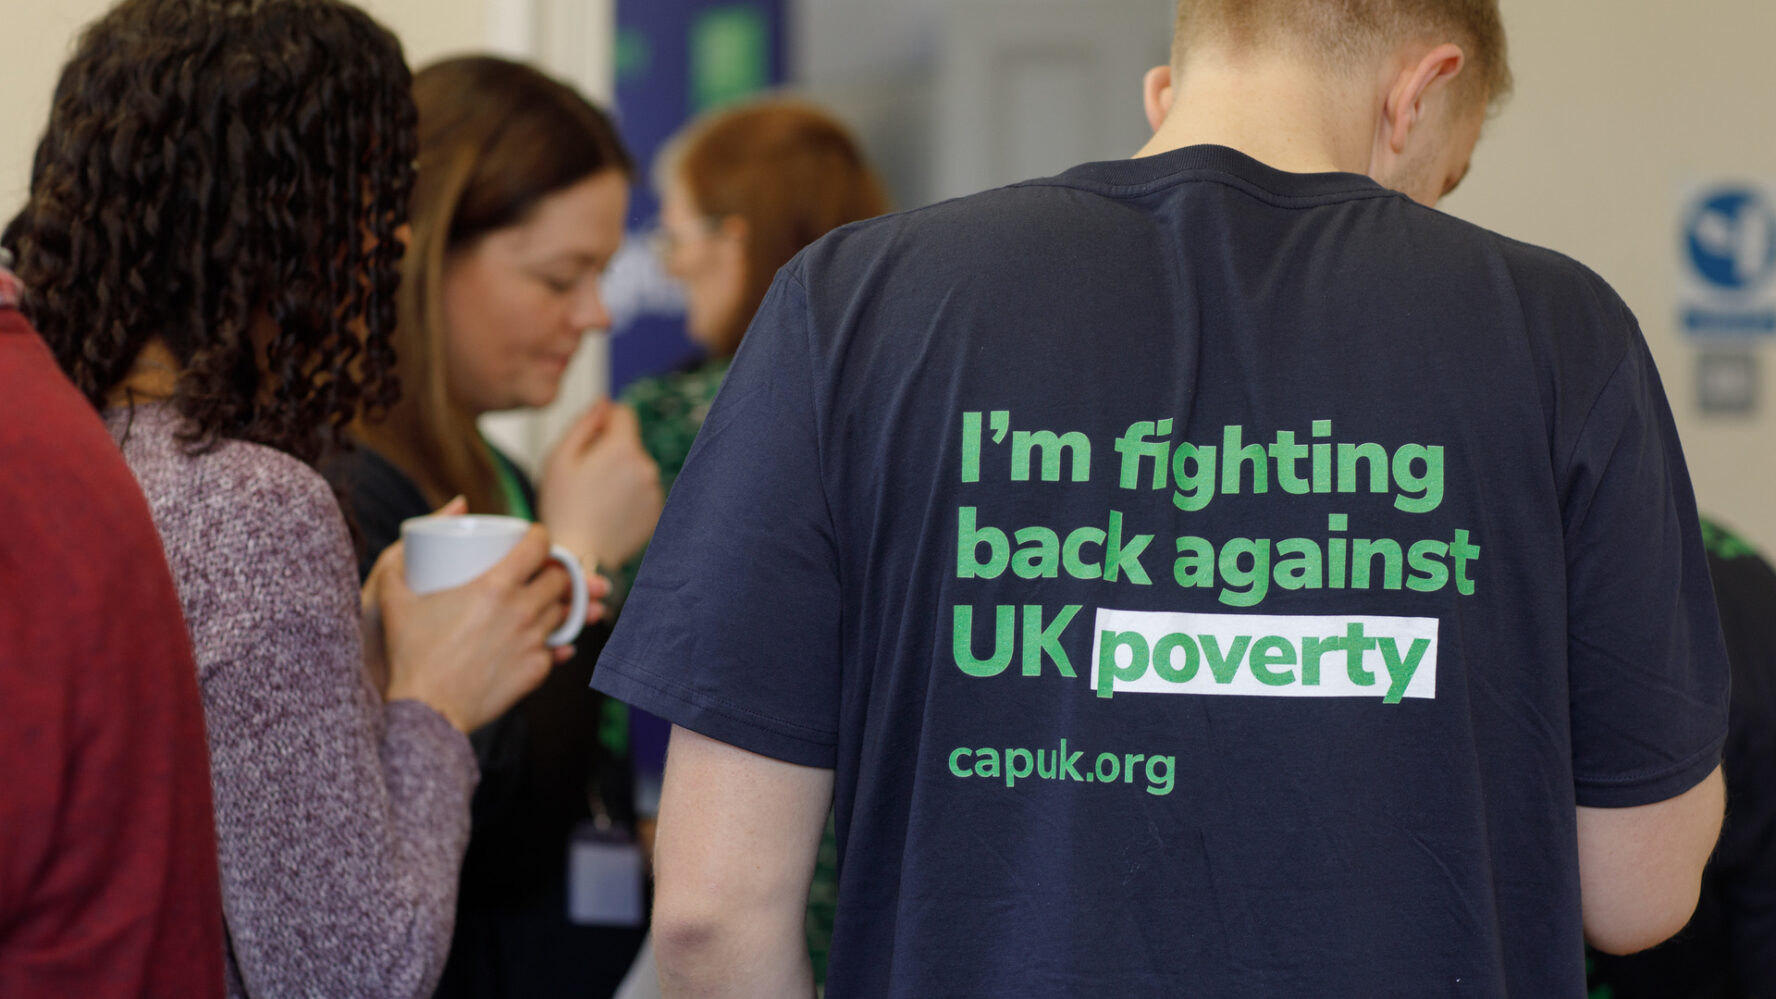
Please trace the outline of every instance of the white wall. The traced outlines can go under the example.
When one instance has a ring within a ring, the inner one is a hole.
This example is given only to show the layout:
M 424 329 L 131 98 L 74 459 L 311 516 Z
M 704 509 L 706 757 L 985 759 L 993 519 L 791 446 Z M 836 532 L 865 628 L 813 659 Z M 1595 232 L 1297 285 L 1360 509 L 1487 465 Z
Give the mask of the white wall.
M 499 6 L 499 0 L 352 0 L 393 31 L 400 39 L 409 64 L 417 68 L 443 55 L 483 49 L 491 7 Z
M 110 8 L 110 0 L 5 0 L 4 28 L 0 30 L 0 223 L 19 209 L 27 193 L 31 155 L 47 118 L 49 99 L 62 65 L 71 52 L 80 28 Z M 400 37 L 410 63 L 416 66 L 446 53 L 481 47 L 490 13 L 487 8 L 501 4 L 501 0 L 360 0 L 360 4 Z
M 54 84 L 80 26 L 108 6 L 97 0 L 63 0 L 53 3 L 9 3 L 5 12 L 6 29 L 0 32 L 0 134 L 0 225 L 13 216 L 22 204 L 28 189 L 30 158 L 47 117 L 49 100 Z
M 1678 329 L 1679 213 L 1686 183 L 1727 176 L 1776 180 L 1776 130 L 1770 125 L 1769 95 L 1776 94 L 1776 65 L 1767 48 L 1776 35 L 1776 5 L 1763 0 L 1711 0 L 1677 5 L 1664 0 L 1502 0 L 1517 79 L 1517 96 L 1487 130 L 1466 183 L 1446 204 L 1448 211 L 1505 233 L 1566 252 L 1598 271 L 1620 292 L 1641 321 L 1673 403 L 1702 509 L 1735 527 L 1769 553 L 1776 554 L 1776 347 L 1769 337 L 1751 347 L 1762 371 L 1760 408 L 1748 417 L 1704 416 L 1697 407 L 1697 345 Z
M 1091 158 L 1113 157 L 1144 142 L 1139 90 L 1141 72 L 1166 56 L 1173 0 L 785 0 L 789 29 L 789 72 L 799 91 L 827 106 L 852 127 L 887 184 L 895 207 L 912 207 L 988 185 L 1057 172 L 1074 163 L 1053 158 L 1061 150 L 1089 149 Z M 1066 87 L 1061 101 L 1088 110 L 1031 143 L 1040 123 L 1022 111 L 1055 104 L 1045 95 Z M 1007 95 L 1006 54 L 1043 57 L 1014 63 L 1046 62 L 1026 95 Z M 983 133 L 1010 132 L 985 142 L 994 147 L 991 164 L 982 163 Z M 1055 44 L 1019 45 L 1019 37 L 1044 37 Z M 979 120 L 990 108 L 1001 113 L 999 122 Z M 1083 80 L 1068 77 L 1083 65 L 1092 67 Z M 952 96 L 957 87 L 971 88 L 972 99 Z M 949 141 L 953 134 L 967 137 L 963 144 Z M 1114 65 L 1126 54 L 1126 68 Z M 1027 153 L 1030 163 L 1014 162 Z

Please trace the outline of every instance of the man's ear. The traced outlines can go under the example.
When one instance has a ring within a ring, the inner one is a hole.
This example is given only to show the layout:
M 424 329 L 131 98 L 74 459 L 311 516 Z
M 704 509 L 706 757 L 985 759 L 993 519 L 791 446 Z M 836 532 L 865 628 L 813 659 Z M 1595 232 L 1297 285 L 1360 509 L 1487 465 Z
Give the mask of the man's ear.
M 1403 152 L 1412 133 L 1424 120 L 1427 101 L 1445 91 L 1465 66 L 1465 55 L 1460 47 L 1452 43 L 1444 43 L 1430 50 L 1415 62 L 1407 64 L 1395 77 L 1384 97 L 1378 144 L 1396 156 Z
M 1168 64 L 1150 68 L 1143 77 L 1143 100 L 1146 116 L 1152 130 L 1157 132 L 1169 114 L 1174 96 L 1172 70 Z

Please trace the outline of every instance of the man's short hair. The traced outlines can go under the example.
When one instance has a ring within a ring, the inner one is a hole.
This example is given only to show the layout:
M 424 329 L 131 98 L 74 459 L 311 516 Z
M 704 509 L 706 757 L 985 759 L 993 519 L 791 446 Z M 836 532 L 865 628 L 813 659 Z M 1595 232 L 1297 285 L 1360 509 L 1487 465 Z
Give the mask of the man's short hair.
M 1470 61 L 1462 77 L 1469 85 L 1480 84 L 1488 102 L 1495 106 L 1509 94 L 1512 85 L 1503 26 L 1497 0 L 1178 0 L 1174 46 L 1174 65 L 1182 66 L 1193 41 L 1205 38 L 1241 46 L 1290 42 L 1324 57 L 1330 65 L 1345 65 L 1372 58 L 1379 52 L 1413 40 L 1452 41 L 1460 45 Z

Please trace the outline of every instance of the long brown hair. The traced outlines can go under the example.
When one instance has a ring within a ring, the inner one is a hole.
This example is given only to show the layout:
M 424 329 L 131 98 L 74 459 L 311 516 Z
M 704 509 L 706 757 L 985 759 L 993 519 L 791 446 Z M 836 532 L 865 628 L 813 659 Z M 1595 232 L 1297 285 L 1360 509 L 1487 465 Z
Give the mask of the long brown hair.
M 443 275 L 447 258 L 491 232 L 521 223 L 541 200 L 603 170 L 616 169 L 631 177 L 635 167 L 609 118 L 572 88 L 528 66 L 491 56 L 449 58 L 417 72 L 412 86 L 418 110 L 419 161 L 412 205 L 412 235 L 403 267 L 396 346 L 404 396 L 383 421 L 359 423 L 356 434 L 412 478 L 435 506 L 460 493 L 476 512 L 507 512 L 491 454 L 479 436 L 474 415 L 449 397 L 444 361 Z
M 391 348 L 401 245 L 395 233 L 406 220 L 415 138 L 409 73 L 396 38 L 360 10 L 335 0 L 125 0 L 87 28 L 58 82 L 48 125 L 35 154 L 30 199 L 5 232 L 26 289 L 23 305 L 65 371 L 94 407 L 103 408 L 149 340 L 160 339 L 180 366 L 170 403 L 185 419 L 183 438 L 198 450 L 227 437 L 263 443 L 313 463 L 360 410 L 385 408 L 396 396 Z M 267 317 L 275 328 L 260 357 L 253 326 Z
M 779 269 L 806 245 L 840 225 L 882 214 L 889 209 L 883 186 L 847 129 L 829 114 L 810 103 L 784 98 L 770 98 L 718 111 L 692 124 L 670 143 L 661 163 L 659 181 L 680 180 L 703 215 L 713 218 L 736 215 L 747 222 L 746 265 L 742 299 L 720 338 L 729 354 L 737 347 Z

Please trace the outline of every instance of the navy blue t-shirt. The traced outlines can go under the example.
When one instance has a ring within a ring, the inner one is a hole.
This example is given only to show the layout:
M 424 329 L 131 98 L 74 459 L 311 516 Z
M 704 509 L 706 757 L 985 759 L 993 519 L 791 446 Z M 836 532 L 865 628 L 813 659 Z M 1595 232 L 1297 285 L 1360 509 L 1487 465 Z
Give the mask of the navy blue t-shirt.
M 798 764 L 833 768 L 841 867 L 828 996 L 1580 996 L 1584 993 L 1574 805 L 1631 806 L 1679 795 L 1717 766 L 1726 725 L 1727 670 L 1686 469 L 1653 363 L 1630 312 L 1601 280 L 1575 263 L 1426 209 L 1357 175 L 1286 175 L 1224 148 L 1194 147 L 1144 159 L 1087 164 L 1065 174 L 844 228 L 808 249 L 777 276 L 679 480 L 594 684 L 712 738 Z

